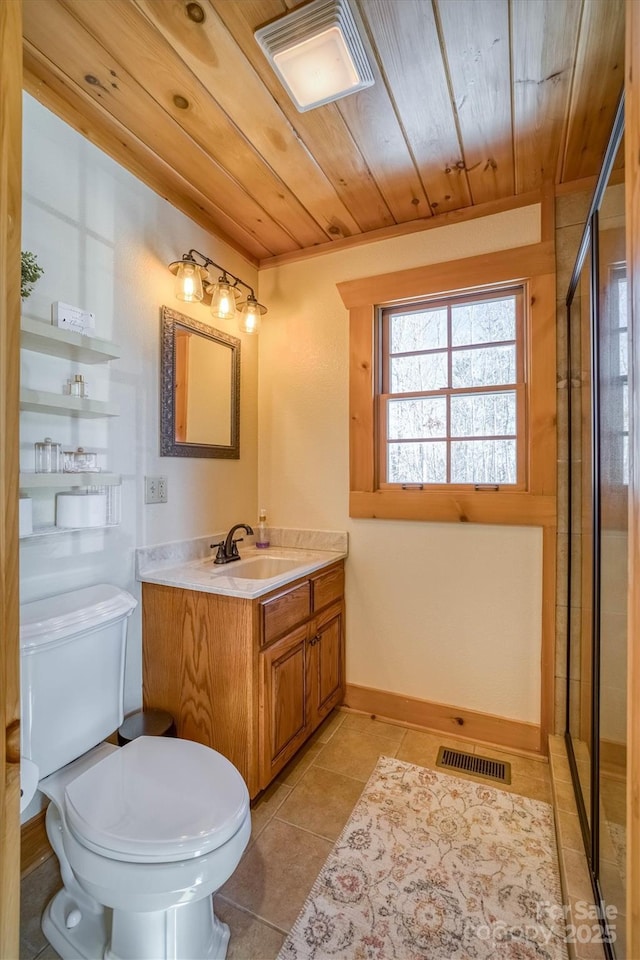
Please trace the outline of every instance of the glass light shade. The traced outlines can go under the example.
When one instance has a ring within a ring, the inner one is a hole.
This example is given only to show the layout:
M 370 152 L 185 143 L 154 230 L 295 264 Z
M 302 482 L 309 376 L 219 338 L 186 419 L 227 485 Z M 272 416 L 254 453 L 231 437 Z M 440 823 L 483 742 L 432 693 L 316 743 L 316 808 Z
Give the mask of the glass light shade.
M 216 284 L 211 287 L 211 313 L 215 318 L 224 319 L 234 319 L 236 312 L 236 301 L 234 288 L 228 281 L 221 277 Z
M 330 100 L 359 86 L 360 78 L 340 29 L 334 25 L 319 34 L 294 45 L 289 49 L 276 53 L 273 58 L 275 63 L 300 107 L 307 107 L 311 104 Z
M 243 332 L 249 334 L 257 334 L 260 327 L 262 314 L 266 312 L 265 308 L 257 302 L 255 298 L 250 296 L 242 307 L 240 313 L 238 323 L 239 329 Z
M 194 262 L 189 260 L 184 260 L 179 263 L 176 271 L 175 290 L 175 295 L 177 299 L 186 302 L 197 302 L 203 300 L 203 289 L 202 280 L 203 268 Z

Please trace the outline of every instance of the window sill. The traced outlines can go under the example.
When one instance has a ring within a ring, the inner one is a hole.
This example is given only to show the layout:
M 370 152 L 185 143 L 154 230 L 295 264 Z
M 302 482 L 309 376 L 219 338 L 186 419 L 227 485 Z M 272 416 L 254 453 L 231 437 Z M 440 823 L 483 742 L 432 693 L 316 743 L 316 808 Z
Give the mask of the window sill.
M 483 491 L 470 491 L 466 492 L 405 490 L 386 488 L 375 491 L 350 491 L 350 517 L 356 518 L 393 519 L 444 522 L 464 522 L 511 525 L 556 526 L 556 494 L 538 495 L 527 492 Z

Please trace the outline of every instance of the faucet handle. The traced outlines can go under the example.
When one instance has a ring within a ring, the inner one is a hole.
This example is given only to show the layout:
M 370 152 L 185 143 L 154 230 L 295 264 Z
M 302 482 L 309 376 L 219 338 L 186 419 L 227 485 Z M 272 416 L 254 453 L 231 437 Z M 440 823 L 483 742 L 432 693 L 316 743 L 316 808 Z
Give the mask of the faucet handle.
M 237 548 L 236 544 L 243 541 L 245 539 L 242 537 L 232 540 L 231 556 L 234 557 L 239 556 L 238 548 Z
M 225 554 L 225 542 L 224 540 L 217 543 L 210 544 L 210 549 L 217 548 L 215 562 L 220 562 L 224 560 Z

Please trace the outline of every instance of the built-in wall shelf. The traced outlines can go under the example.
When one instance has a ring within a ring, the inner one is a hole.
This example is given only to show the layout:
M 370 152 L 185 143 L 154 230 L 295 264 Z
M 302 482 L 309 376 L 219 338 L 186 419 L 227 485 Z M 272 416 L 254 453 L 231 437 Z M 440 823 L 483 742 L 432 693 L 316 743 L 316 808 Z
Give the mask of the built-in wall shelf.
M 71 472 L 49 473 L 22 472 L 19 477 L 19 486 L 37 501 L 38 520 L 47 520 L 46 514 L 52 515 L 54 502 L 63 490 L 82 496 L 81 489 L 98 488 L 106 497 L 106 517 L 110 522 L 96 526 L 60 527 L 52 523 L 37 523 L 30 534 L 20 540 L 30 540 L 89 530 L 103 530 L 119 524 L 121 511 L 120 474 L 93 472 Z M 120 357 L 119 348 L 111 342 L 56 327 L 45 322 L 21 317 L 21 349 L 69 360 L 81 364 L 103 364 Z M 22 387 L 20 391 L 20 410 L 38 413 L 52 414 L 70 418 L 96 419 L 119 416 L 118 406 L 110 402 Z M 50 510 L 43 501 L 49 501 Z M 55 516 L 59 512 L 55 503 Z M 36 496 L 36 491 L 43 491 Z
M 117 406 L 109 402 L 80 398 L 73 396 L 22 388 L 20 392 L 20 409 L 24 411 L 41 412 L 80 418 L 97 418 L 118 416 L 119 412 Z
M 95 526 L 73 527 L 63 528 L 50 524 L 34 527 L 32 533 L 19 539 L 22 541 L 45 537 L 52 537 L 70 533 L 105 530 L 117 526 L 118 524 L 113 523 L 99 526 Z
M 41 488 L 56 488 L 65 489 L 77 487 L 100 486 L 113 486 L 120 485 L 122 481 L 121 475 L 117 474 L 102 472 L 70 473 L 34 473 L 24 472 L 19 475 L 19 485 L 20 489 Z
M 104 363 L 120 357 L 119 347 L 111 342 L 59 328 L 42 321 L 21 317 L 21 346 L 25 349 L 88 364 Z

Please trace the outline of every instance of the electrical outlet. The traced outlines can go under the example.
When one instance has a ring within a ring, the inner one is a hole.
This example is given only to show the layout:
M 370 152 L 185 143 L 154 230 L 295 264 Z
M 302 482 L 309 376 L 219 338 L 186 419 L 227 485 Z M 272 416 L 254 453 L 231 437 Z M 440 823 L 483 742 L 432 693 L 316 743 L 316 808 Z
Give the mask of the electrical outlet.
M 168 477 L 145 477 L 145 503 L 166 503 L 168 500 Z

